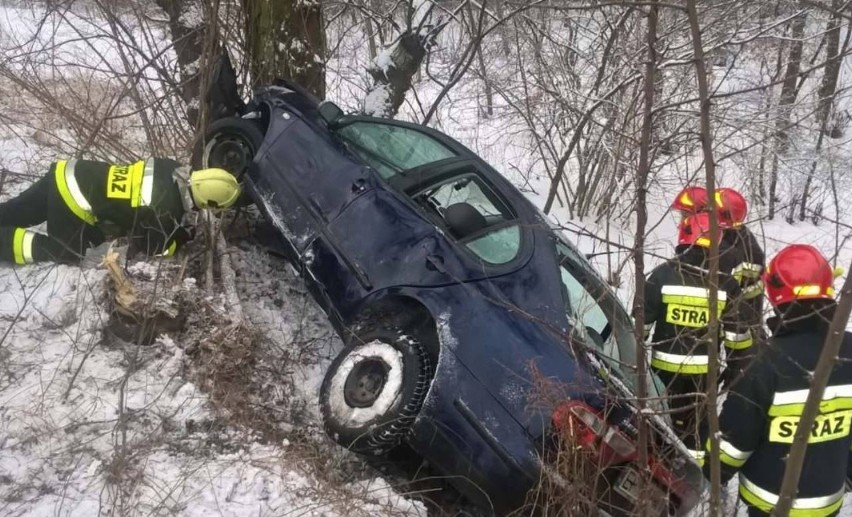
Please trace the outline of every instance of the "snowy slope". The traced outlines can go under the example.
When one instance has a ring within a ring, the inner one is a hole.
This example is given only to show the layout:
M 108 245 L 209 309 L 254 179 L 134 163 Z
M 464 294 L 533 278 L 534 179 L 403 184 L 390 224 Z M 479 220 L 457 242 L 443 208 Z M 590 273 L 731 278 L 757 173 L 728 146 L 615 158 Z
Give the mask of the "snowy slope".
M 309 447 L 303 436 L 320 436 L 314 415 L 297 423 L 302 427 L 296 439 L 270 443 L 249 426 L 237 426 L 228 420 L 228 412 L 215 409 L 208 395 L 188 379 L 197 366 L 183 344 L 164 334 L 149 346 L 137 346 L 104 331 L 109 325 L 105 304 L 105 272 L 100 268 L 49 266 L 0 269 L 0 450 L 0 515 L 92 515 L 100 513 L 120 515 L 425 515 L 423 506 L 398 496 L 386 481 L 353 468 L 331 478 L 329 473 L 348 460 L 335 457 L 331 445 Z M 327 326 L 318 321 L 318 310 L 298 288 L 295 279 L 283 275 L 287 288 L 287 306 L 271 311 L 264 309 L 268 292 L 258 291 L 245 307 L 250 315 L 259 315 L 258 326 L 268 332 L 271 344 L 299 346 L 305 357 L 290 364 L 285 354 L 278 365 L 297 369 L 299 391 L 287 400 L 292 407 L 301 396 L 308 414 L 315 410 L 317 372 L 306 366 L 316 355 L 306 341 L 332 342 Z M 200 296 L 200 292 L 190 278 L 169 291 L 176 296 Z M 137 279 L 153 278 L 157 264 L 140 263 L 130 269 Z M 282 418 L 282 426 L 295 421 Z

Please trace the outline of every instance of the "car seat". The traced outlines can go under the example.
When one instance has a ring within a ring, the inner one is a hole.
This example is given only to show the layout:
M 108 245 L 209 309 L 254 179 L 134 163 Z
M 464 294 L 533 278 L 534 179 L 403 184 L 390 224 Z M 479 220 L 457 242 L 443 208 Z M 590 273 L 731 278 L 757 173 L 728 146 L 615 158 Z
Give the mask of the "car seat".
M 457 239 L 461 240 L 480 231 L 488 226 L 485 216 L 483 215 L 471 205 L 465 202 L 453 204 L 447 207 L 444 214 L 444 218 L 447 225 L 451 232 Z

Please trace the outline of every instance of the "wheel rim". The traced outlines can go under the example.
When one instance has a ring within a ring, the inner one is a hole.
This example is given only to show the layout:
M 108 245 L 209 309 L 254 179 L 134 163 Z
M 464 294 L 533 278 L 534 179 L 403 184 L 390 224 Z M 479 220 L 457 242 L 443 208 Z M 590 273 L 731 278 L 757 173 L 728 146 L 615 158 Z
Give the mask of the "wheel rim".
M 208 143 L 205 155 L 206 167 L 219 167 L 231 172 L 240 178 L 247 169 L 253 158 L 254 151 L 250 145 L 242 138 L 236 135 L 231 135 L 225 134 L 215 138 Z
M 379 358 L 370 358 L 355 365 L 347 377 L 343 388 L 345 401 L 350 407 L 363 408 L 372 406 L 382 392 L 388 377 L 389 366 Z
M 337 421 L 348 426 L 361 426 L 382 418 L 399 406 L 403 387 L 403 354 L 392 345 L 376 340 L 353 349 L 332 374 L 328 390 L 329 406 L 331 413 Z M 364 387 L 361 394 L 358 393 L 358 379 L 372 379 Z

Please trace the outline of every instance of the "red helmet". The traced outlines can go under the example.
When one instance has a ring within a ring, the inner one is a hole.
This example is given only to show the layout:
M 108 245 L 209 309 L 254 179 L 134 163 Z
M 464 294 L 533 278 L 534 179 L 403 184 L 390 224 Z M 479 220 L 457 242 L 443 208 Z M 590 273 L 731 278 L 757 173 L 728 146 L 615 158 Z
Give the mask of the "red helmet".
M 711 243 L 710 222 L 710 215 L 706 212 L 701 212 L 696 214 L 691 215 L 683 220 L 679 225 L 678 245 L 694 245 L 709 248 Z M 722 236 L 722 232 L 720 228 L 715 239 L 720 242 Z
M 676 197 L 671 206 L 674 209 L 682 212 L 693 213 L 701 212 L 706 208 L 707 202 L 707 193 L 705 188 L 697 186 L 691 186 L 683 189 Z
M 747 214 L 747 203 L 745 198 L 736 190 L 729 188 L 718 188 L 715 193 L 715 200 L 719 215 L 719 224 L 724 228 L 735 228 L 743 225 Z
M 766 268 L 763 277 L 770 303 L 776 307 L 780 305 L 798 300 L 811 299 L 834 299 L 834 290 L 833 285 L 834 271 L 828 262 L 817 249 L 809 245 L 795 244 L 783 249 L 774 257 Z

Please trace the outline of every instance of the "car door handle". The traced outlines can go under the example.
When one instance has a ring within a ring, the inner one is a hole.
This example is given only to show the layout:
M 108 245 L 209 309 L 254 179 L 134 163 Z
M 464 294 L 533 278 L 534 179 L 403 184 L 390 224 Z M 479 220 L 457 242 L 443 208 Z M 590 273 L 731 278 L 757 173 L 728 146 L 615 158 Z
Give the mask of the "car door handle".
M 366 180 L 362 178 L 358 178 L 360 179 L 355 180 L 352 185 L 352 191 L 355 192 L 360 192 L 364 190 L 366 184 Z
M 442 256 L 436 255 L 427 255 L 426 260 L 426 267 L 431 270 L 446 273 L 446 270 L 444 266 L 444 260 Z

